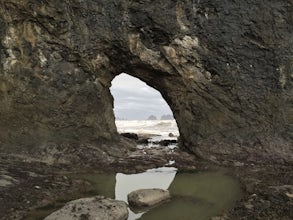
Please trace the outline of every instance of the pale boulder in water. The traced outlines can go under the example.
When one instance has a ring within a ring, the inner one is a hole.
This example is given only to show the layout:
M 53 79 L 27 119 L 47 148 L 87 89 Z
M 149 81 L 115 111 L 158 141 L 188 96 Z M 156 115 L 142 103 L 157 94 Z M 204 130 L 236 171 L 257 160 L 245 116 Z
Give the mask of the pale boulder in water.
M 170 199 L 170 194 L 168 190 L 158 189 L 142 189 L 131 192 L 127 195 L 129 205 L 135 207 L 149 207 L 154 206 Z
M 101 197 L 92 197 L 90 198 L 84 198 L 72 201 L 66 204 L 64 207 L 48 216 L 43 220 L 78 220 L 82 219 L 95 220 L 126 220 L 128 217 L 128 207 L 126 203 L 122 201 L 112 200 L 114 199 L 108 199 Z

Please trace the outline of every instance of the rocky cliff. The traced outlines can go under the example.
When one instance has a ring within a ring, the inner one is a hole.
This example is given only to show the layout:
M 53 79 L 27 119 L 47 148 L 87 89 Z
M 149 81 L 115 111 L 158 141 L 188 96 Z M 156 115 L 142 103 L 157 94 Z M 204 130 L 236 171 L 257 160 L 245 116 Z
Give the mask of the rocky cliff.
M 113 109 L 113 99 L 109 91 L 112 79 L 117 75 L 124 72 L 139 78 L 159 91 L 171 107 L 179 127 L 182 147 L 205 157 L 211 154 L 231 155 L 244 152 L 292 160 L 293 116 L 293 2 L 289 0 L 247 0 L 243 1 L 225 0 L 162 0 L 158 1 L 148 0 L 143 1 L 135 0 L 68 0 L 64 1 L 42 0 L 0 0 L 0 146 L 2 150 L 18 151 L 45 148 L 51 144 L 62 146 L 68 144 L 81 145 L 85 143 L 98 145 L 104 141 L 119 142 L 114 120 Z

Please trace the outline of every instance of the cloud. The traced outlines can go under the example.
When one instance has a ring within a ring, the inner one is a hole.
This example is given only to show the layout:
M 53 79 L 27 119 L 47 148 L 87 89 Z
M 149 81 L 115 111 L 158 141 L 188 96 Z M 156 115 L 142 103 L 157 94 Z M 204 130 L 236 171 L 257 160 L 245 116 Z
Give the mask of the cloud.
M 162 97 L 160 93 L 156 90 L 148 86 L 147 84 L 136 78 L 123 73 L 116 77 L 112 82 L 111 92 L 114 98 L 114 110 L 116 117 L 128 119 L 145 119 L 149 117 L 149 115 L 155 115 L 158 117 L 165 114 L 172 114 L 172 113 L 168 105 Z

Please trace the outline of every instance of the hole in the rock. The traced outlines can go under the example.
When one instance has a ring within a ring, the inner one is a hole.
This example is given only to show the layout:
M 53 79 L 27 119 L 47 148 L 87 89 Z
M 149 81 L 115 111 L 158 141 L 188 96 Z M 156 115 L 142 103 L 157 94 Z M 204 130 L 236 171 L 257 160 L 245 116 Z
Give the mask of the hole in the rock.
M 179 135 L 177 124 L 173 116 L 173 114 L 169 106 L 160 93 L 160 92 L 149 86 L 144 82 L 139 79 L 123 73 L 113 78 L 111 89 L 112 96 L 114 97 L 114 111 L 117 129 L 119 133 L 128 138 L 135 139 L 138 143 L 140 147 L 146 147 L 167 146 L 171 148 L 177 146 L 177 139 Z

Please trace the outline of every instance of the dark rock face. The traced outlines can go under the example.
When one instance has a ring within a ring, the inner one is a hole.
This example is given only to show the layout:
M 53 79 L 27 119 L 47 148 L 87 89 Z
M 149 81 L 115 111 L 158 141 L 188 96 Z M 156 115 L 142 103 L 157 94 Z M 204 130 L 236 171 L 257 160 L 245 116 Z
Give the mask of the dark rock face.
M 134 133 L 121 133 L 122 136 L 127 138 L 130 139 L 134 140 L 138 140 L 138 135 Z
M 21 149 L 33 149 L 53 143 L 61 146 L 65 144 L 96 143 L 102 141 L 119 141 L 114 121 L 113 109 L 113 99 L 109 91 L 112 79 L 118 74 L 125 72 L 139 78 L 160 91 L 172 109 L 180 131 L 181 146 L 204 157 L 209 153 L 230 154 L 242 152 L 272 155 L 276 158 L 292 160 L 293 118 L 293 62 L 293 4 L 291 0 L 245 1 L 224 1 L 220 0 L 184 1 L 174 0 L 150 1 L 72 0 L 66 1 L 0 0 L 0 34 L 1 38 L 0 51 L 0 147 L 6 150 Z

